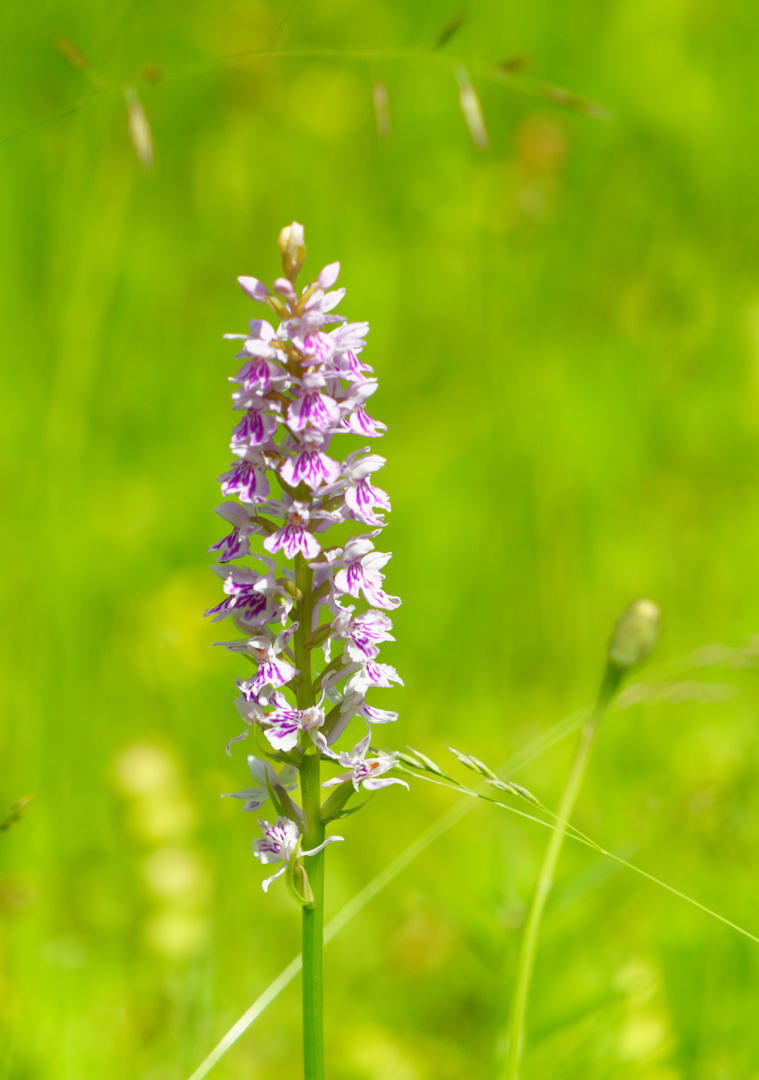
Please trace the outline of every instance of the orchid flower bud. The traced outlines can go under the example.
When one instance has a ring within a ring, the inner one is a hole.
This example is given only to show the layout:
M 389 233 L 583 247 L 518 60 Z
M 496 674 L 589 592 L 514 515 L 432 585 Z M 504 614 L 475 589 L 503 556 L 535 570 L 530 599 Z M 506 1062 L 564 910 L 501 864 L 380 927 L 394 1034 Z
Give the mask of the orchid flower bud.
M 304 239 L 304 227 L 295 221 L 290 225 L 285 227 L 280 231 L 278 243 L 283 256 L 283 266 L 285 275 L 290 281 L 294 281 L 305 260 L 306 250 Z

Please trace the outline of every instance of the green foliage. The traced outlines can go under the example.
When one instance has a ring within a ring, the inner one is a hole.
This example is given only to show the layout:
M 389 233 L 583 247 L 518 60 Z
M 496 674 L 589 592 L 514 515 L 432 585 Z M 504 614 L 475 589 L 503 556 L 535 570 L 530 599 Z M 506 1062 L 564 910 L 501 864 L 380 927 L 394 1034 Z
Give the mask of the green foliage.
M 348 317 L 372 321 L 368 358 L 382 378 L 373 413 L 389 424 L 382 483 L 393 499 L 388 587 L 404 599 L 387 656 L 407 681 L 381 702 L 402 717 L 382 738 L 445 758 L 447 741 L 494 765 L 595 695 L 611 621 L 633 596 L 653 596 L 665 612 L 657 665 L 721 640 L 735 647 L 758 631 L 759 293 L 755 202 L 759 165 L 752 148 L 759 14 L 747 0 L 720 6 L 706 0 L 496 4 L 475 0 L 435 57 L 463 65 L 481 99 L 490 148 L 477 151 L 461 114 L 454 68 L 400 60 L 297 57 L 222 65 L 217 58 L 271 46 L 286 5 L 247 0 L 142 6 L 53 0 L 2 8 L 0 135 L 61 115 L 0 146 L 3 509 L 1 803 L 34 790 L 34 804 L 0 843 L 0 1080 L 183 1080 L 298 949 L 299 917 L 279 881 L 265 898 L 250 847 L 255 818 L 219 795 L 246 785 L 245 743 L 223 752 L 240 723 L 231 701 L 238 660 L 210 647 L 222 634 L 199 617 L 220 595 L 205 548 L 222 535 L 216 477 L 226 468 L 233 347 L 220 339 L 258 313 L 234 284 L 238 273 L 275 277 L 278 230 L 294 218 L 306 225 L 307 275 L 340 258 Z M 537 956 L 524 1079 L 756 1080 L 759 1040 L 754 1019 L 759 952 L 755 945 L 577 844 L 564 851 Z M 518 940 L 546 830 L 482 804 L 422 855 L 333 940 L 326 955 L 327 1070 L 332 1080 L 448 1080 L 487 1075 L 505 1027 Z M 715 686 L 714 692 L 639 693 L 607 718 L 577 809 L 578 829 L 752 931 L 759 827 L 756 649 L 750 646 L 679 683 Z M 328 849 L 328 918 L 458 797 L 438 786 L 391 789 L 339 826 L 347 841 Z M 432 48 L 454 24 L 459 5 L 297 1 L 281 29 L 280 44 Z M 291 985 L 215 1069 L 219 1080 L 299 1075 L 299 992 Z M 526 71 L 606 106 L 603 121 L 481 78 L 483 61 L 517 72 Z M 562 741 L 517 776 L 544 805 L 555 808 L 572 748 Z M 154 165 L 146 172 L 129 137 L 140 127 L 139 107 L 152 128 Z M 377 138 L 371 88 L 386 85 L 390 136 Z

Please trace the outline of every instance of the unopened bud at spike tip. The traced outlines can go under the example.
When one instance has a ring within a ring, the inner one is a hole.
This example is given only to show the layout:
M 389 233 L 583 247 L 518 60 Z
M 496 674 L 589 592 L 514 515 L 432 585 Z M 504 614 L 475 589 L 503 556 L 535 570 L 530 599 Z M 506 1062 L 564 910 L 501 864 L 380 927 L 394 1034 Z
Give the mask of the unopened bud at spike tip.
M 283 256 L 283 266 L 285 275 L 290 281 L 294 281 L 306 258 L 306 249 L 304 239 L 304 227 L 294 220 L 290 225 L 284 227 L 280 233 L 278 243 Z
M 618 619 L 608 647 L 609 662 L 621 668 L 632 668 L 643 660 L 655 645 L 659 635 L 660 619 L 660 609 L 651 599 L 641 598 L 634 601 L 622 614 Z

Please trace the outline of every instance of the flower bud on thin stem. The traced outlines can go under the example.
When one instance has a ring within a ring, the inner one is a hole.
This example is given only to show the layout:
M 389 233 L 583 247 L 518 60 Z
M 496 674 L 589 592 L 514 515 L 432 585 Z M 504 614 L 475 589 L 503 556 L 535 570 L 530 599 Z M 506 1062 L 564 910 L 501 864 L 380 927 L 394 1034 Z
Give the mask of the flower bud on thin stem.
M 517 1073 L 522 1047 L 525 1016 L 542 915 L 553 881 L 565 834 L 575 806 L 595 738 L 602 719 L 618 691 L 627 672 L 644 658 L 656 642 L 659 624 L 659 609 L 651 600 L 635 600 L 617 620 L 608 650 L 606 667 L 595 707 L 583 726 L 574 760 L 561 800 L 549 843 L 538 876 L 529 913 L 521 943 L 505 1073 L 506 1080 L 517 1080 Z
M 630 670 L 644 660 L 656 643 L 659 634 L 660 620 L 660 610 L 653 601 L 643 598 L 633 601 L 617 620 L 607 651 L 607 663 L 598 698 L 597 709 L 611 701 L 618 691 L 624 678 Z
M 609 643 L 608 652 L 609 661 L 623 668 L 629 669 L 638 664 L 648 655 L 658 639 L 660 623 L 660 610 L 653 601 L 642 598 L 631 603 L 618 619 Z

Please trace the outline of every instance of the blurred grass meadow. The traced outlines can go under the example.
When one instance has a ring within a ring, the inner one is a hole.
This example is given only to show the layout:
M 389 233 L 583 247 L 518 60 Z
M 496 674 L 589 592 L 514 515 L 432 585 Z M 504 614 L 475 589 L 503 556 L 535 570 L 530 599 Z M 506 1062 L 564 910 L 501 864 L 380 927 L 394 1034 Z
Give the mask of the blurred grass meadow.
M 393 500 L 387 587 L 404 598 L 389 656 L 407 682 L 382 700 L 402 713 L 387 742 L 414 745 L 447 764 L 446 741 L 496 765 L 594 696 L 612 621 L 633 596 L 650 595 L 664 608 L 664 636 L 642 679 L 675 679 L 635 693 L 605 721 L 575 821 L 598 841 L 757 933 L 759 719 L 753 635 L 759 633 L 759 156 L 754 152 L 759 9 L 747 0 L 610 0 L 609 4 L 471 1 L 461 26 L 435 55 L 464 63 L 482 100 L 490 146 L 478 151 L 461 116 L 454 68 L 386 55 L 400 49 L 429 50 L 460 9 L 454 2 L 227 0 L 161 4 L 15 0 L 0 11 L 3 81 L 0 155 L 3 555 L 1 811 L 34 792 L 25 819 L 0 837 L 0 1070 L 2 1080 L 184 1080 L 299 948 L 299 917 L 281 887 L 264 896 L 249 845 L 255 822 L 219 794 L 245 785 L 245 743 L 228 759 L 223 745 L 241 726 L 233 705 L 236 659 L 210 647 L 220 633 L 200 617 L 221 595 L 206 548 L 223 534 L 216 477 L 227 467 L 234 348 L 220 338 L 256 314 L 234 276 L 278 274 L 277 231 L 294 218 L 305 224 L 310 273 L 339 258 L 347 316 L 372 322 L 368 357 L 381 379 L 373 413 L 389 424 L 382 481 Z M 568 843 L 544 925 L 529 1017 L 524 1080 L 759 1080 L 759 946 L 588 850 Z M 327 1068 L 333 1080 L 448 1080 L 490 1076 L 504 1033 L 521 927 L 547 832 L 481 803 L 413 862 L 327 949 Z M 345 824 L 346 843 L 328 851 L 328 918 L 457 799 L 451 792 L 420 784 L 391 790 Z M 222 1080 L 300 1076 L 299 986 L 292 983 L 210 1074 Z M 519 79 L 548 81 L 605 106 L 605 120 L 483 77 L 483 66 L 508 61 Z M 518 778 L 555 807 L 572 751 L 571 737 L 535 760 Z M 153 129 L 155 164 L 144 170 L 129 139 L 124 86 L 133 87 Z M 379 138 L 371 99 L 374 84 L 387 86 L 390 136 Z M 373 58 L 308 57 L 314 46 L 378 50 Z M 276 45 L 299 56 L 223 60 Z

